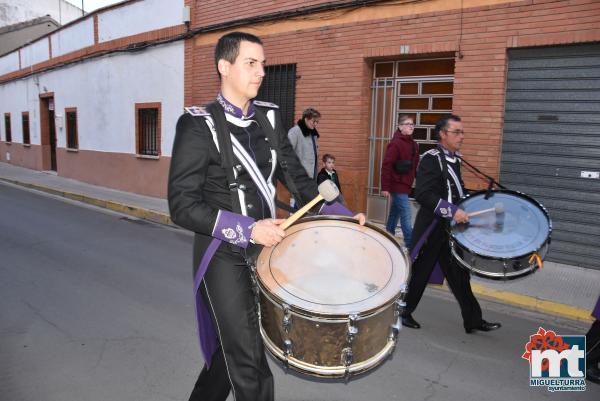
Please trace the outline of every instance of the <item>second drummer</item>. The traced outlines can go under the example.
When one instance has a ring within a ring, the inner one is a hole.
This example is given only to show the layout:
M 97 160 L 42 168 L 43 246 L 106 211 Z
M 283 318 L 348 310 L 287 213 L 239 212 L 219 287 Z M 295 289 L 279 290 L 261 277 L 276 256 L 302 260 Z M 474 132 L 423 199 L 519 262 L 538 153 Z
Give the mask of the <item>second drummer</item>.
M 421 326 L 412 316 L 421 298 L 434 267 L 439 264 L 447 280 L 451 290 L 460 305 L 464 327 L 467 333 L 478 331 L 491 331 L 501 327 L 501 323 L 491 323 L 483 320 L 481 308 L 471 289 L 469 273 L 456 264 L 452 258 L 449 241 L 448 226 L 453 220 L 460 224 L 469 220 L 467 214 L 455 205 L 464 193 L 464 185 L 461 177 L 459 151 L 465 136 L 460 116 L 452 115 L 438 121 L 435 128 L 435 133 L 438 137 L 438 146 L 424 154 L 418 168 L 416 179 L 415 198 L 420 206 L 414 226 L 411 247 L 411 257 L 413 261 L 412 273 L 408 288 L 407 304 L 402 320 L 404 326 L 417 329 Z

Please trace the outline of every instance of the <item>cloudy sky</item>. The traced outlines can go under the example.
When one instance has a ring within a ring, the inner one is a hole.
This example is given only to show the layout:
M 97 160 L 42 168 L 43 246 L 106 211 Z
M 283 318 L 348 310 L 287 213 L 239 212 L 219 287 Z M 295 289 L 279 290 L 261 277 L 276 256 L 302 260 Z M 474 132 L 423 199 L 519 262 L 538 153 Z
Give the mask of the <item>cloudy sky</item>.
M 102 7 L 120 2 L 121 0 L 83 0 L 83 6 L 86 12 L 90 12 Z M 80 8 L 82 7 L 82 0 L 65 0 L 68 2 L 75 5 Z

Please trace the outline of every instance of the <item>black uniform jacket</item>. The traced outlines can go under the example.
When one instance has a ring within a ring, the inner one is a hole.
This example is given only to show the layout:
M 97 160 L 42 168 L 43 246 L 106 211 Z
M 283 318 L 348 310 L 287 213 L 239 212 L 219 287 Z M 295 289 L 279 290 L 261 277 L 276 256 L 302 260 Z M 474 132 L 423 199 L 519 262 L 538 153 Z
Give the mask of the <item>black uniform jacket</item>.
M 219 210 L 232 211 L 232 196 L 237 196 L 237 192 L 229 190 L 226 172 L 221 166 L 221 158 L 205 118 L 185 113 L 178 119 L 169 175 L 168 196 L 171 218 L 177 225 L 195 232 L 194 251 L 194 270 L 198 267 L 202 256 L 213 238 L 212 233 Z M 242 135 L 245 140 L 240 142 L 255 155 L 255 161 L 266 180 L 271 170 L 270 148 L 275 149 L 277 153 L 277 163 L 274 178 L 281 181 L 289 189 L 289 185 L 286 181 L 282 169 L 286 168 L 295 183 L 301 202 L 305 203 L 313 199 L 318 193 L 315 181 L 309 178 L 297 157 L 288 139 L 277 110 L 273 109 L 275 113 L 275 132 L 270 141 L 264 139 L 265 127 L 260 127 L 256 122 L 249 141 L 247 132 L 233 124 L 227 123 L 234 136 Z M 260 195 L 248 173 L 241 169 L 238 176 L 238 184 L 246 185 L 246 201 L 256 207 L 248 208 L 248 216 L 257 219 L 272 217 L 269 211 L 265 214 Z M 265 114 L 270 108 L 259 107 L 255 105 L 255 113 Z M 220 250 L 230 246 L 221 244 Z
M 464 185 L 460 170 L 460 159 L 452 154 L 445 157 L 448 174 L 444 174 L 443 163 L 444 152 L 439 148 L 428 151 L 424 154 L 418 166 L 414 196 L 420 206 L 413 230 L 413 242 L 411 249 L 421 240 L 427 229 L 432 223 L 435 218 L 444 230 L 451 221 L 456 208 L 455 204 L 462 198 Z

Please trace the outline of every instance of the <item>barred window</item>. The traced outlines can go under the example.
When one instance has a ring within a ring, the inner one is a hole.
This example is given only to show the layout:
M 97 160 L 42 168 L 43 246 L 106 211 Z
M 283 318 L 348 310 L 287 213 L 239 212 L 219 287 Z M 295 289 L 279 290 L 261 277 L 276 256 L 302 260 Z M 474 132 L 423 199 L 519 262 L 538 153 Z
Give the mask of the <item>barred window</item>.
M 25 144 L 29 145 L 30 143 L 30 129 L 29 116 L 29 112 L 22 112 L 22 124 L 23 140 L 23 144 Z
M 10 117 L 10 113 L 5 113 L 5 142 L 12 142 L 11 122 Z
M 265 67 L 265 76 L 256 99 L 273 103 L 279 105 L 283 125 L 287 132 L 295 123 L 294 119 L 295 99 L 296 73 L 296 64 L 282 64 L 280 65 L 270 65 Z
M 78 135 L 77 112 L 77 108 L 66 108 L 65 111 L 66 126 L 67 144 L 67 148 L 72 149 L 78 149 Z
M 161 128 L 160 103 L 136 103 L 136 126 L 137 154 L 145 156 L 160 156 L 161 132 Z

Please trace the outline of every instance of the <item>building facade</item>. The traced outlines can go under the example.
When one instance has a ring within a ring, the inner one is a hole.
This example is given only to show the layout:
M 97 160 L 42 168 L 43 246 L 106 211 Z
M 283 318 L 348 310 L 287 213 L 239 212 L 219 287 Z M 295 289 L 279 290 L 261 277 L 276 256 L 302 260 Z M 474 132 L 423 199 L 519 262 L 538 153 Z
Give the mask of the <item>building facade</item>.
M 184 105 L 202 105 L 214 99 L 219 85 L 211 53 L 218 38 L 227 31 L 242 30 L 257 34 L 263 39 L 267 56 L 267 76 L 259 97 L 276 102 L 292 97 L 282 110 L 288 126 L 310 105 L 322 112 L 320 152 L 334 154 L 346 201 L 354 210 L 367 210 L 372 219 L 382 219 L 386 211 L 379 193 L 380 163 L 399 114 L 411 114 L 418 123 L 414 134 L 423 151 L 433 146 L 432 126 L 441 115 L 451 112 L 463 116 L 466 134 L 463 152 L 467 160 L 508 187 L 528 193 L 549 208 L 554 224 L 551 259 L 572 264 L 600 269 L 600 252 L 595 245 L 600 238 L 599 173 L 600 143 L 596 131 L 599 126 L 600 48 L 600 3 L 593 0 L 553 1 L 458 0 L 400 1 L 270 1 L 236 2 L 183 0 L 175 4 L 149 0 L 125 2 L 94 13 L 25 48 L 0 58 L 0 112 L 11 121 L 11 141 L 6 140 L 6 121 L 1 125 L 0 160 L 38 169 L 52 169 L 49 121 L 53 119 L 56 133 L 56 169 L 58 174 L 98 184 L 157 196 L 166 195 L 166 178 L 175 122 Z M 140 108 L 154 110 L 145 116 L 160 127 L 160 145 L 149 151 L 139 145 Z M 69 147 L 67 113 L 74 108 L 77 116 L 77 149 Z M 487 182 L 466 171 L 467 186 L 473 189 L 486 188 Z M 23 144 L 22 113 L 29 112 L 30 145 Z M 184 7 L 189 7 L 191 22 L 181 21 Z

